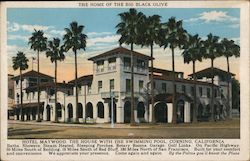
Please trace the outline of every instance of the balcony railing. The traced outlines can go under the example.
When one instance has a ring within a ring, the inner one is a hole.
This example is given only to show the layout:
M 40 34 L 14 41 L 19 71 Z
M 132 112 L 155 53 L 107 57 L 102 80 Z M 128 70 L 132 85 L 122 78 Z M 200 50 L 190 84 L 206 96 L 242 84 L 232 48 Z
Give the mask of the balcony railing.
M 110 98 L 111 96 L 111 95 L 115 97 L 116 99 L 119 95 L 119 92 L 115 91 L 111 92 L 101 92 L 101 97 L 104 98 Z

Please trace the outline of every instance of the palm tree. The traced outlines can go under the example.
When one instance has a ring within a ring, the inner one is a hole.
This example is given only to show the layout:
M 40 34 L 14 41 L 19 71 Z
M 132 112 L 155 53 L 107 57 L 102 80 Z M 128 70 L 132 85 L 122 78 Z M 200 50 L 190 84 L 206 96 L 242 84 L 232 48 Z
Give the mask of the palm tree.
M 53 41 L 48 41 L 48 48 L 46 52 L 46 55 L 48 58 L 49 56 L 52 63 L 54 62 L 55 64 L 55 80 L 54 84 L 55 94 L 55 107 L 53 109 L 54 117 L 53 121 L 56 122 L 58 122 L 57 113 L 57 61 L 63 61 L 65 59 L 65 55 L 62 53 L 64 52 L 61 46 L 60 45 L 60 39 L 58 38 L 53 38 Z
M 226 56 L 227 66 L 228 77 L 227 81 L 228 85 L 227 83 L 227 100 L 228 108 L 227 112 L 230 119 L 231 118 L 231 114 L 230 101 L 230 94 L 229 96 L 230 90 L 229 91 L 230 87 L 231 78 L 229 77 L 230 75 L 230 71 L 229 58 L 233 56 L 238 57 L 240 56 L 240 47 L 236 44 L 235 43 L 233 40 L 229 40 L 225 38 L 221 41 L 222 47 L 222 54 L 225 58 Z
M 133 46 L 138 43 L 138 32 L 140 24 L 141 23 L 143 22 L 144 14 L 141 12 L 137 12 L 137 10 L 135 9 L 131 9 L 127 12 L 121 13 L 119 15 L 121 19 L 121 22 L 117 24 L 116 29 L 117 27 L 117 34 L 120 34 L 121 36 L 119 40 L 120 45 L 124 43 L 128 45 L 130 45 L 131 51 L 131 119 L 130 123 L 132 126 L 135 125 L 134 112 L 134 69 L 133 50 Z
M 154 104 L 154 85 L 153 70 L 154 66 L 153 65 L 153 50 L 154 44 L 159 44 L 159 40 L 161 28 L 161 19 L 160 21 L 161 16 L 157 15 L 152 15 L 154 16 L 145 17 L 144 23 L 142 23 L 142 24 L 139 29 L 140 29 L 140 33 L 138 37 L 139 38 L 138 42 L 143 46 L 150 46 L 151 56 L 151 75 L 150 79 L 151 89 L 151 96 L 152 114 L 152 123 L 155 123 Z
M 187 32 L 182 26 L 182 20 L 176 21 L 175 17 L 171 17 L 166 23 L 163 23 L 163 28 L 162 26 L 163 33 L 161 33 L 161 46 L 165 46 L 164 47 L 165 50 L 168 46 L 171 49 L 172 53 L 172 76 L 173 94 L 172 100 L 173 106 L 173 118 L 172 123 L 176 123 L 177 121 L 177 117 L 176 112 L 177 114 L 176 103 L 176 98 L 175 72 L 174 52 L 175 48 L 177 48 L 181 49 L 185 43 L 187 38 Z
M 211 107 L 212 105 L 211 109 L 212 119 L 215 119 L 214 114 L 214 60 L 221 55 L 218 54 L 222 53 L 220 51 L 221 46 L 219 42 L 219 38 L 218 36 L 214 36 L 210 33 L 211 34 L 207 35 L 207 39 L 204 41 L 203 45 L 204 51 L 204 55 L 203 55 L 205 59 L 209 59 L 211 60 L 211 64 L 212 76 L 211 75 L 212 83 L 212 90 Z
M 22 84 L 22 71 L 27 69 L 28 67 L 28 61 L 30 60 L 28 60 L 23 52 L 18 51 L 17 55 L 16 57 L 12 57 L 13 66 L 12 66 L 14 70 L 15 70 L 19 69 L 20 75 L 20 96 L 21 102 L 20 100 L 21 104 L 20 109 L 21 117 L 21 121 L 24 121 L 23 112 L 23 99 Z
M 37 120 L 39 122 L 41 121 L 40 116 L 40 84 L 39 69 L 40 71 L 39 66 L 39 56 L 40 52 L 46 51 L 47 47 L 47 39 L 48 38 L 44 37 L 44 34 L 42 30 L 38 30 L 38 32 L 35 28 L 34 31 L 32 34 L 32 35 L 29 39 L 28 45 L 29 43 L 31 46 L 30 48 L 34 50 L 35 51 L 37 51 L 37 70 L 38 74 L 37 78 L 38 84 L 37 83 L 38 98 L 37 115 L 38 115 Z
M 66 52 L 72 49 L 75 59 L 75 82 L 74 80 L 75 86 L 76 104 L 76 108 L 75 113 L 76 111 L 76 117 L 74 121 L 76 123 L 78 123 L 79 122 L 78 117 L 78 94 L 77 71 L 77 51 L 82 49 L 85 51 L 86 46 L 86 42 L 87 34 L 86 36 L 83 32 L 84 26 L 82 25 L 77 25 L 79 24 L 75 21 L 73 21 L 72 23 L 71 21 L 69 28 L 65 28 L 66 33 L 63 38 L 64 42 L 64 49 Z
M 188 39 L 186 43 L 183 48 L 184 48 L 184 52 L 183 50 L 182 55 L 184 58 L 184 63 L 190 64 L 188 63 L 192 62 L 193 66 L 193 78 L 194 82 L 193 86 L 194 90 L 194 99 L 193 116 L 193 122 L 197 122 L 197 107 L 196 84 L 196 80 L 197 80 L 195 72 L 195 63 L 197 60 L 200 61 L 202 60 L 201 47 L 201 39 L 198 34 L 194 35 L 195 36 L 190 35 L 189 34 Z

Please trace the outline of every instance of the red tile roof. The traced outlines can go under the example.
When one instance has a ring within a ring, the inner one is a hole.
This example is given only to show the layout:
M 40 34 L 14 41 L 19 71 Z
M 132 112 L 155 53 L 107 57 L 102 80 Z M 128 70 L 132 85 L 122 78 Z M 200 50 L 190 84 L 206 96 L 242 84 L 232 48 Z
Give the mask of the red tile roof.
M 78 84 L 82 84 L 80 85 L 85 84 L 86 84 L 90 82 L 92 82 L 93 78 L 93 75 L 85 75 L 83 76 L 82 76 L 78 78 L 77 79 Z M 72 80 L 67 83 L 75 84 L 74 83 L 75 79 Z
M 46 78 L 51 79 L 55 78 L 49 75 L 44 74 L 40 72 L 39 73 L 36 71 L 32 70 L 30 71 L 29 71 L 25 73 L 22 74 L 22 76 L 23 78 L 28 77 L 38 77 L 39 76 L 41 78 Z M 15 80 L 20 78 L 20 75 L 18 75 L 12 78 L 13 79 Z
M 194 84 L 194 81 L 192 80 L 185 79 L 175 78 L 176 83 L 177 82 L 184 83 Z M 154 75 L 154 79 L 158 80 L 156 79 L 161 80 L 172 81 L 172 78 L 170 77 L 166 77 L 162 76 Z M 199 81 L 196 81 L 196 84 L 201 85 L 210 85 L 211 87 L 212 83 Z M 216 86 L 218 85 L 213 85 Z
M 46 83 L 41 83 L 40 86 L 41 91 L 43 89 L 45 89 L 50 87 L 54 87 L 54 82 L 44 82 Z M 59 88 L 72 88 L 73 86 L 73 84 L 65 83 L 57 83 L 57 87 L 59 91 Z M 36 91 L 37 89 L 37 85 L 33 86 L 31 86 L 24 89 L 27 91 Z
M 195 73 L 197 78 L 208 77 L 206 78 L 211 78 L 212 76 L 212 68 L 210 67 L 211 68 L 207 68 L 202 70 Z M 235 76 L 235 74 L 231 73 L 227 74 L 229 73 L 225 71 L 215 67 L 213 68 L 214 70 L 214 76 L 218 75 L 221 76 L 229 76 L 227 75 L 231 76 Z M 192 74 L 187 75 L 192 77 L 194 75 Z
M 109 51 L 103 53 L 92 57 L 87 60 L 91 60 L 93 61 L 95 59 L 105 57 L 112 55 L 122 54 L 129 55 L 130 57 L 131 52 L 130 50 L 123 47 L 120 47 L 113 49 Z M 141 53 L 134 51 L 133 52 L 133 53 L 135 56 L 145 58 L 150 60 L 151 58 L 151 57 Z

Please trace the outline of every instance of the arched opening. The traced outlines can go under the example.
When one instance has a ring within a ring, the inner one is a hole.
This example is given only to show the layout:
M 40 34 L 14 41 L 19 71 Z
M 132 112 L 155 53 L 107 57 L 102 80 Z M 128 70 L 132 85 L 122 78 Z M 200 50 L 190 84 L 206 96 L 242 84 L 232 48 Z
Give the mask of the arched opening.
M 46 114 L 47 116 L 46 121 L 50 121 L 51 119 L 51 108 L 48 104 L 46 107 Z
M 116 104 L 113 100 L 113 121 L 116 122 Z M 111 103 L 109 103 L 109 116 L 111 119 L 111 111 L 112 111 L 111 107 Z
M 219 109 L 216 103 L 214 106 L 214 116 L 217 121 L 219 118 Z
M 68 114 L 68 118 L 71 119 L 73 118 L 73 106 L 70 102 L 67 106 L 68 111 L 67 109 Z
M 83 118 L 83 105 L 80 103 L 78 103 L 78 118 Z
M 199 104 L 198 108 L 198 112 L 197 110 L 198 114 L 197 119 L 200 121 L 202 121 L 203 113 L 203 108 L 202 104 Z
M 145 111 L 145 107 L 143 102 L 139 102 L 137 106 L 137 117 L 140 118 L 144 118 Z
M 190 106 L 190 121 L 193 122 L 194 118 L 193 119 L 194 109 L 194 103 L 191 103 Z
M 27 108 L 27 120 L 31 120 L 30 119 L 31 108 L 29 108 L 31 107 Z
M 184 102 L 185 101 L 181 100 L 179 102 L 178 100 L 177 106 L 177 110 L 176 108 L 177 112 L 176 110 L 177 118 L 177 123 L 183 123 L 184 121 Z
M 166 123 L 167 121 L 167 106 L 165 102 L 158 102 L 155 106 L 154 108 L 155 112 L 155 121 L 157 122 Z
M 32 110 L 32 115 L 34 121 L 36 119 L 37 109 L 33 107 Z
M 20 109 L 19 108 L 15 108 L 15 114 L 18 121 L 19 119 Z
M 205 112 L 206 117 L 209 118 L 211 115 L 211 110 L 210 105 L 209 103 L 206 107 Z
M 104 118 L 104 104 L 102 102 L 98 102 L 97 105 L 98 117 L 100 118 Z
M 60 103 L 57 103 L 56 106 L 57 117 L 60 118 L 62 117 L 62 108 Z
M 126 101 L 124 105 L 124 123 L 130 123 L 131 115 L 131 103 L 128 101 Z
M 93 107 L 92 103 L 88 102 L 90 103 L 87 103 L 86 108 L 86 118 L 89 118 L 87 117 L 92 118 L 93 118 Z

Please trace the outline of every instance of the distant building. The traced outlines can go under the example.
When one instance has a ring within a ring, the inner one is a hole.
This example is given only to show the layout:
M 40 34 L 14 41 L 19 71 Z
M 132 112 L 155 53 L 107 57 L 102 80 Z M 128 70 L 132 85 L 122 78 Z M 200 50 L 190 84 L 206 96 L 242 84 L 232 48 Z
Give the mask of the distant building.
M 78 117 L 80 122 L 106 123 L 111 121 L 111 97 L 113 98 L 114 122 L 119 123 L 126 123 L 130 122 L 131 108 L 131 93 L 130 89 L 131 81 L 131 67 L 130 50 L 120 47 L 95 56 L 88 59 L 93 62 L 93 74 L 80 77 L 77 79 L 79 96 L 77 106 L 75 100 L 75 94 L 74 79 L 66 83 L 58 83 L 58 101 L 56 109 L 59 122 L 72 122 Z M 134 85 L 135 107 L 134 112 L 136 122 L 152 122 L 152 110 L 155 111 L 156 122 L 163 122 L 168 123 L 172 122 L 172 115 L 173 111 L 172 104 L 173 89 L 172 82 L 172 71 L 165 70 L 157 68 L 153 68 L 154 76 L 155 102 L 154 106 L 151 105 L 150 96 L 150 73 L 149 62 L 151 58 L 148 56 L 134 51 Z M 226 88 L 227 79 L 224 77 L 231 77 L 235 74 L 230 73 L 229 76 L 225 71 L 215 68 L 215 84 L 211 84 L 209 73 L 211 72 L 209 68 L 196 73 L 198 79 L 196 91 L 197 95 L 197 119 L 200 121 L 211 119 L 211 110 L 212 86 L 214 89 L 214 111 L 216 115 L 223 119 L 227 116 L 225 111 L 227 107 L 226 100 L 227 91 Z M 53 77 L 32 71 L 23 74 L 23 87 L 24 93 L 23 97 L 24 105 L 24 116 L 25 120 L 32 120 L 36 119 L 37 97 L 37 75 L 40 74 L 41 84 L 41 103 L 40 114 L 45 121 L 53 121 L 54 98 L 55 100 Z M 183 78 L 183 72 L 175 72 L 176 76 L 176 87 L 177 95 L 176 99 L 177 121 L 187 123 L 193 121 L 193 113 L 194 103 L 193 105 L 194 88 L 192 80 Z M 15 119 L 20 119 L 19 104 L 19 75 L 13 78 L 15 81 Z M 75 112 L 78 107 L 78 113 Z M 193 75 L 189 75 L 191 79 Z M 232 106 L 230 101 L 230 108 Z

